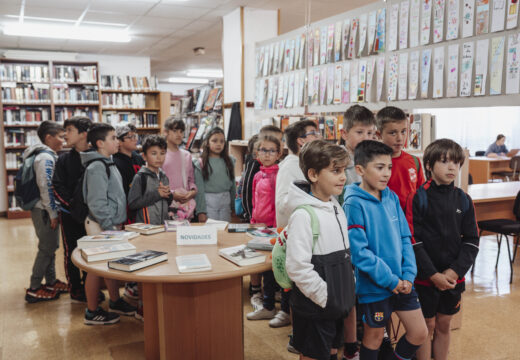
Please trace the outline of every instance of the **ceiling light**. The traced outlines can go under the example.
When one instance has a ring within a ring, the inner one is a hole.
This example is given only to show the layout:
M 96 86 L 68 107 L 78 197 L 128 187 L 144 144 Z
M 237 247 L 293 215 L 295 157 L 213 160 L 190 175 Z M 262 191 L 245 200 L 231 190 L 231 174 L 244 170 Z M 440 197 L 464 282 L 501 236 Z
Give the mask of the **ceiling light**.
M 187 76 L 192 77 L 201 77 L 218 78 L 222 78 L 223 74 L 222 70 L 218 69 L 200 69 L 198 70 L 188 70 L 186 74 Z
M 25 22 L 23 23 L 13 23 L 5 24 L 3 28 L 3 32 L 5 35 L 62 39 L 79 40 L 92 41 L 121 42 L 130 42 L 131 38 L 125 30 L 117 30 L 98 27 L 67 26 L 59 25 L 49 25 L 29 24 Z
M 176 83 L 195 84 L 208 84 L 210 80 L 201 78 L 180 77 L 179 77 L 173 77 L 168 79 L 168 81 L 171 83 Z
M 63 19 L 58 18 L 38 17 L 28 16 L 24 16 L 23 18 L 24 22 L 26 20 L 44 21 L 55 22 L 60 22 L 76 24 L 77 20 Z M 95 21 L 81 21 L 81 24 L 88 24 L 108 26 L 120 27 L 124 27 L 128 26 L 126 24 L 118 23 L 101 22 Z M 20 15 L 5 15 L 6 17 L 20 19 Z

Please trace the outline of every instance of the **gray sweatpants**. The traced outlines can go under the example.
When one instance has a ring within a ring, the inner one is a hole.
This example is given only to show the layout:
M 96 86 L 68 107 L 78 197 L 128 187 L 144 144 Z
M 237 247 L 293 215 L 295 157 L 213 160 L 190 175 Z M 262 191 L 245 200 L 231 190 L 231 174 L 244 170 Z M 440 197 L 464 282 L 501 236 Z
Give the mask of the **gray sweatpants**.
M 207 217 L 216 220 L 221 220 L 231 222 L 230 192 L 223 192 L 221 193 L 205 193 L 206 207 L 206 213 Z
M 55 253 L 59 245 L 59 227 L 58 225 L 54 231 L 50 226 L 50 219 L 47 211 L 39 208 L 33 208 L 31 211 L 31 216 L 32 220 L 38 240 L 38 251 L 34 263 L 30 283 L 31 288 L 35 289 L 40 287 L 44 276 L 47 284 L 52 284 L 56 281 L 55 258 Z

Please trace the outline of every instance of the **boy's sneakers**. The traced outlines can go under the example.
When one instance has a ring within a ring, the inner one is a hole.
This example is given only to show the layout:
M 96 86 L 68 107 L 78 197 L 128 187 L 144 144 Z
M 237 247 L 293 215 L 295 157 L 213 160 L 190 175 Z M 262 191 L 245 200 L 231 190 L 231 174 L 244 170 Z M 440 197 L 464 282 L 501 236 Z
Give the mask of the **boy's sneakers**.
M 120 318 L 118 314 L 112 312 L 108 312 L 104 310 L 99 306 L 94 312 L 89 311 L 88 308 L 85 311 L 84 324 L 89 325 L 106 325 L 113 324 L 119 322 Z
M 129 298 L 133 300 L 137 300 L 139 299 L 139 295 L 138 286 L 136 282 L 129 282 L 125 284 L 125 287 L 124 296 Z
M 68 293 L 70 289 L 69 285 L 57 279 L 56 279 L 54 283 L 55 284 L 49 285 L 51 284 L 46 284 L 45 286 L 48 290 L 53 291 L 57 293 Z
M 348 355 L 343 354 L 342 359 L 343 360 L 360 360 L 360 356 L 359 352 L 357 352 L 351 357 L 346 356 Z
M 250 301 L 254 311 L 258 310 L 263 308 L 263 298 L 261 293 L 254 293 L 251 297 Z
M 36 289 L 32 289 L 30 288 L 26 290 L 25 300 L 29 303 L 34 303 L 42 301 L 46 301 L 55 300 L 59 298 L 60 293 L 54 292 L 56 291 L 48 290 L 43 284 L 40 288 Z
M 276 310 L 274 307 L 271 311 L 267 309 L 263 307 L 247 314 L 247 316 L 246 316 L 248 320 L 257 320 L 272 319 L 276 314 Z
M 292 353 L 295 354 L 300 354 L 298 350 L 294 348 L 293 344 L 294 340 L 293 341 L 293 336 L 291 333 L 289 336 L 290 339 L 287 346 L 287 350 Z
M 269 321 L 269 326 L 275 328 L 287 326 L 291 324 L 291 320 L 289 314 L 281 310 L 275 315 L 275 317 Z
M 135 313 L 137 309 L 136 307 L 131 305 L 125 301 L 121 298 L 119 298 L 116 302 L 112 302 L 112 300 L 109 300 L 109 310 L 113 311 L 115 313 L 127 316 L 134 316 Z
M 135 318 L 139 320 L 144 322 L 144 308 L 143 306 L 139 306 L 136 311 L 135 314 Z

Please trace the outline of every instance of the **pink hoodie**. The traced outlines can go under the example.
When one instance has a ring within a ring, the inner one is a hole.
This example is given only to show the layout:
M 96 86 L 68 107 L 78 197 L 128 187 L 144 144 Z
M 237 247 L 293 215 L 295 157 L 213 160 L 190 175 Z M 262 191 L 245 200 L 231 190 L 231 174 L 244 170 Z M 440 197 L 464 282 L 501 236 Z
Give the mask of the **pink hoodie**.
M 264 223 L 269 227 L 276 227 L 275 195 L 276 183 L 276 177 L 279 169 L 277 164 L 267 167 L 261 166 L 259 172 L 254 176 L 253 183 L 253 211 L 251 221 L 251 223 Z

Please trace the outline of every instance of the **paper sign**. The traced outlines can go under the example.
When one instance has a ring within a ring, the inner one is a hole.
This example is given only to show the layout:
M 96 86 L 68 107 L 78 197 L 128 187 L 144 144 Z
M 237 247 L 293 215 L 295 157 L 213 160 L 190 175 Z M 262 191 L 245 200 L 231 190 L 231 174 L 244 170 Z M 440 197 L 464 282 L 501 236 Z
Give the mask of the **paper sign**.
M 210 226 L 177 226 L 176 237 L 177 245 L 217 245 L 217 230 L 216 226 L 208 225 Z
M 520 78 L 519 74 L 520 62 L 520 34 L 511 34 L 508 38 L 507 67 L 506 65 L 506 94 L 518 94 L 520 87 Z
M 473 70 L 474 46 L 474 42 L 468 42 L 463 44 L 462 51 L 462 56 L 460 72 L 461 73 L 460 80 L 460 93 L 459 93 L 461 97 L 466 97 L 471 95 L 472 80 Z

